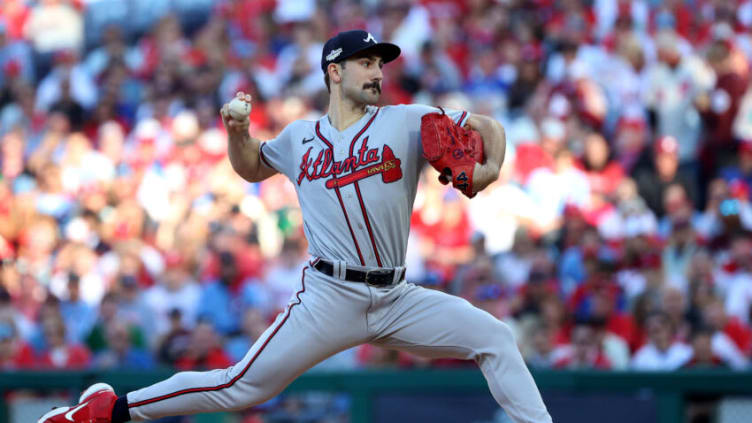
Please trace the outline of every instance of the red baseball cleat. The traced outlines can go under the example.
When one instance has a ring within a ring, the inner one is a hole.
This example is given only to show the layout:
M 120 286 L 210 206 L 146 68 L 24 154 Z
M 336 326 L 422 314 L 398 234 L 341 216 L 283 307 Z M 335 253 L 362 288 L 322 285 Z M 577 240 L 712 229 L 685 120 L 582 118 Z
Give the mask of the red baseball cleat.
M 97 383 L 85 390 L 80 397 L 78 405 L 71 407 L 62 407 L 56 408 L 42 416 L 37 423 L 111 423 L 111 415 L 112 409 L 117 397 L 113 389 L 110 385 L 103 383 Z

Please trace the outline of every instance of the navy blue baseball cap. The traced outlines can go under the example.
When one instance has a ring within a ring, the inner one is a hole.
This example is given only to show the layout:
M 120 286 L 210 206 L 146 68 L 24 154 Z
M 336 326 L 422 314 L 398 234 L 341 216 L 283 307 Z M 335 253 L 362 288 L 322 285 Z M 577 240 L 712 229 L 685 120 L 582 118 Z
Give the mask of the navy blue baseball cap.
M 338 63 L 358 53 L 365 52 L 372 52 L 383 59 L 384 63 L 390 62 L 398 57 L 401 51 L 398 46 L 390 43 L 379 43 L 369 32 L 362 30 L 352 30 L 339 33 L 327 41 L 323 47 L 321 63 L 322 71 L 326 72 L 327 64 L 334 63 Z

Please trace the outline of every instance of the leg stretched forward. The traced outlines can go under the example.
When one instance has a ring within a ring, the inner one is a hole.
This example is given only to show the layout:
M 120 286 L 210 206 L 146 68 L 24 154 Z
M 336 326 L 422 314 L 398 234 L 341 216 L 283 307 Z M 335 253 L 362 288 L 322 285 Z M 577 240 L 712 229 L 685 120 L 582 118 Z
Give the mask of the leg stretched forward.
M 407 283 L 398 293 L 398 297 L 384 314 L 383 322 L 378 329 L 379 338 L 373 343 L 388 348 L 403 350 L 427 357 L 469 359 L 475 360 L 487 380 L 492 395 L 514 421 L 521 423 L 546 423 L 552 421 L 534 381 L 520 353 L 510 327 L 488 313 L 473 306 L 464 299 L 437 291 L 426 289 Z

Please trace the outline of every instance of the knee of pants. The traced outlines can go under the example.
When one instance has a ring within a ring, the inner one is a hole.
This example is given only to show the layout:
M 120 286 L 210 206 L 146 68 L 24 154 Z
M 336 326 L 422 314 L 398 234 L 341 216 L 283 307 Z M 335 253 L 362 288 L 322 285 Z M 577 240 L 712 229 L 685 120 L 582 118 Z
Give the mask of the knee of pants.
M 227 389 L 225 395 L 227 395 L 226 400 L 226 409 L 229 411 L 237 411 L 246 409 L 264 403 L 279 393 L 283 389 L 274 389 L 273 387 L 265 386 L 249 381 L 238 380 L 232 387 Z
M 227 392 L 231 399 L 230 403 L 234 405 L 231 408 L 235 410 L 240 410 L 261 404 L 272 398 L 281 392 L 286 387 L 286 382 L 272 377 L 259 377 L 259 373 L 253 371 L 256 369 L 251 369 L 238 379 Z M 228 373 L 233 374 L 232 368 L 228 368 Z
M 489 325 L 483 331 L 478 331 L 475 340 L 474 350 L 477 356 L 484 355 L 500 355 L 504 352 L 512 348 L 517 349 L 516 340 L 510 327 L 506 324 L 500 321 L 496 321 Z
M 275 396 L 278 392 L 269 392 L 261 391 L 259 387 L 256 387 L 255 392 L 243 389 L 235 390 L 232 394 L 232 399 L 229 404 L 233 404 L 228 408 L 228 411 L 241 411 L 261 404 L 269 400 Z

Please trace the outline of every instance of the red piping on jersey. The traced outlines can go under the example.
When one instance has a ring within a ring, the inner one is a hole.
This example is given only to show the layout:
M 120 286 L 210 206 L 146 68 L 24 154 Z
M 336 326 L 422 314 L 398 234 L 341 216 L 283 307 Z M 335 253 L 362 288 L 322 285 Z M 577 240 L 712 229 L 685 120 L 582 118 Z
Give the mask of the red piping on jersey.
M 300 295 L 305 292 L 305 271 L 309 266 L 303 267 L 301 280 L 302 284 L 302 289 L 296 293 L 297 302 L 290 305 L 287 309 L 286 315 L 240 373 L 233 378 L 228 382 L 224 384 L 212 387 L 201 387 L 185 389 L 150 399 L 128 404 L 128 408 L 139 407 L 190 393 L 205 392 L 215 391 L 225 389 L 231 387 L 239 380 L 243 377 L 260 354 L 288 319 L 294 306 L 301 304 L 302 301 Z
M 360 204 L 361 209 L 368 233 L 377 262 L 378 266 L 381 267 L 382 263 L 377 248 L 365 205 L 359 187 L 357 179 L 354 183 L 356 194 Z M 349 155 L 353 157 L 354 147 L 355 143 L 371 124 L 377 115 L 380 109 L 377 109 L 375 113 L 362 129 L 355 135 L 351 142 Z M 353 168 L 351 173 L 356 172 Z
M 457 124 L 461 126 L 463 121 L 467 115 L 467 111 L 463 111 L 462 115 L 461 115 L 459 120 Z
M 335 185 L 334 189 L 338 199 L 346 221 L 347 225 L 356 248 L 359 259 L 362 266 L 365 266 L 365 262 L 362 255 L 361 251 L 353 230 L 340 193 L 339 187 Z M 320 129 L 320 123 L 317 121 L 315 128 L 316 133 L 319 138 L 327 145 L 330 150 L 332 154 L 332 160 L 334 160 L 334 152 L 332 144 L 321 134 Z
M 270 168 L 274 170 L 276 170 L 276 168 L 271 165 L 267 160 L 265 157 L 265 155 L 263 152 L 263 147 L 265 146 L 265 142 L 261 142 L 260 144 L 259 151 L 260 156 L 264 163 Z
M 382 268 L 382 263 L 376 245 L 375 240 L 363 200 L 360 191 L 358 182 L 356 181 L 354 184 L 356 192 L 360 205 L 366 225 L 370 240 L 374 251 L 378 266 Z

